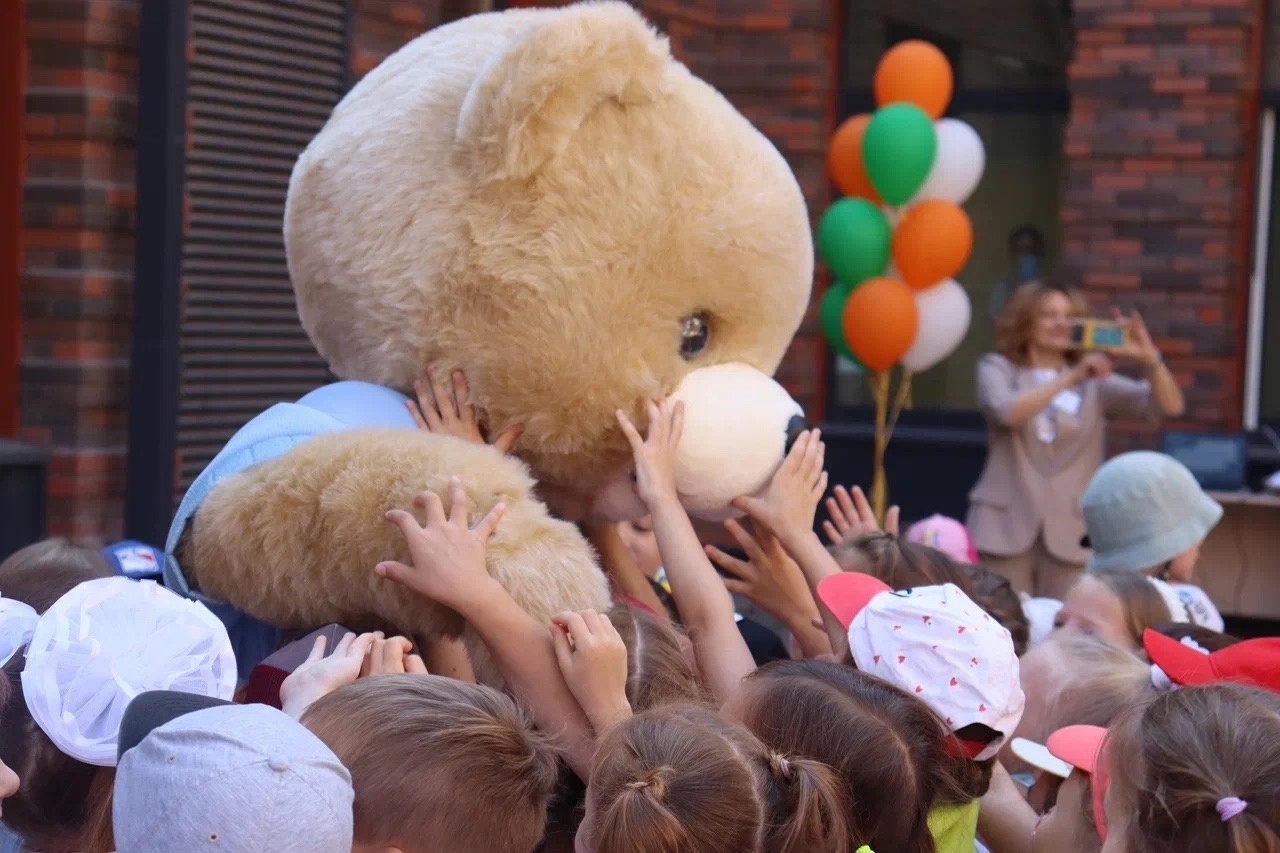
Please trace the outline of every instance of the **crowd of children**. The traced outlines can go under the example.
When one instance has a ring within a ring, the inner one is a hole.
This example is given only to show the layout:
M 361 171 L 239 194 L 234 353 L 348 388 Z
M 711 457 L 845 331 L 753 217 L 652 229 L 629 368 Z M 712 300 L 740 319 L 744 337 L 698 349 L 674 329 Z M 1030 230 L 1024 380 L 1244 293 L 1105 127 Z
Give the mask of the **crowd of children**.
M 680 404 L 651 403 L 643 429 L 618 415 L 634 453 L 636 490 L 650 512 L 642 522 L 583 526 L 612 582 L 616 603 L 609 612 L 564 612 L 545 625 L 531 618 L 486 571 L 486 540 L 502 521 L 501 505 L 477 521 L 456 478 L 445 495 L 423 494 L 414 512 L 390 511 L 412 558 L 368 567 L 373 574 L 457 610 L 479 642 L 390 636 L 332 626 L 290 641 L 251 672 L 238 672 L 227 630 L 204 606 L 128 572 L 122 561 L 54 539 L 24 549 L 0 565 L 0 810 L 10 849 L 46 853 L 183 853 L 194 850 L 402 853 L 1037 853 L 1048 851 L 1280 853 L 1280 639 L 1235 640 L 1194 580 L 1199 545 L 1222 513 L 1182 467 L 1158 454 L 1125 454 L 1100 469 L 1083 502 L 1094 561 L 1060 602 L 1029 597 L 980 565 L 963 525 L 937 516 L 900 530 L 896 511 L 880 524 L 859 489 L 828 488 L 821 434 L 802 433 L 766 490 L 735 502 L 744 518 L 725 523 L 743 557 L 703 544 L 680 503 L 672 468 L 684 416 Z M 421 395 L 424 429 L 447 429 L 448 387 L 427 386 Z M 766 622 L 780 627 L 779 653 L 752 640 Z M 815 513 L 827 499 L 826 543 L 815 533 Z

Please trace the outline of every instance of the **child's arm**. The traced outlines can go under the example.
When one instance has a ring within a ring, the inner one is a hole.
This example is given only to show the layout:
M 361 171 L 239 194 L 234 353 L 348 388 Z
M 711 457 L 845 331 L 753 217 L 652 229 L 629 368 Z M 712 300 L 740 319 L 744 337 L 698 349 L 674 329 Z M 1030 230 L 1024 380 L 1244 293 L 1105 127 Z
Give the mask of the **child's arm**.
M 996 762 L 988 792 L 981 799 L 978 826 L 978 833 L 992 853 L 1030 853 L 1037 820 L 1035 812 L 1022 796 L 1016 784 L 1000 763 Z
M 465 682 L 476 683 L 476 677 L 466 649 L 461 639 L 436 636 L 421 642 L 426 668 L 432 673 Z
M 485 565 L 485 543 L 496 527 L 505 508 L 500 503 L 473 529 L 467 529 L 468 501 L 457 477 L 450 479 L 451 515 L 446 519 L 440 497 L 429 492 L 415 501 L 426 508 L 427 520 L 425 528 L 409 513 L 392 509 L 386 517 L 401 529 L 413 560 L 412 566 L 396 562 L 379 563 L 375 573 L 400 583 L 419 594 L 449 606 L 464 616 L 486 644 L 515 696 L 529 707 L 538 726 L 549 733 L 563 732 L 563 751 L 568 762 L 584 781 L 588 777 L 593 748 L 587 721 L 561 676 L 549 632 L 515 603 L 505 589 L 488 574 Z
M 632 710 L 626 695 L 627 673 L 627 649 L 618 632 L 607 616 L 589 610 L 580 612 L 563 612 L 553 619 L 551 633 L 560 670 L 566 683 L 597 734 L 631 716 Z
M 818 430 L 802 433 L 796 441 L 786 459 L 770 483 L 763 497 L 743 497 L 735 501 L 735 506 L 749 515 L 754 522 L 770 530 L 803 573 L 812 599 L 818 604 L 817 587 L 824 578 L 841 570 L 812 529 L 816 508 L 826 490 L 827 475 L 824 470 L 825 448 Z M 819 607 L 832 652 L 838 656 L 842 653 L 847 642 L 845 632 L 825 607 Z
M 737 521 L 728 519 L 724 526 L 747 555 L 747 561 L 740 560 L 709 544 L 704 548 L 713 562 L 733 578 L 723 581 L 730 592 L 745 596 L 762 609 L 783 623 L 797 641 L 805 658 L 831 653 L 831 647 L 824 629 L 813 626 L 815 621 L 819 621 L 820 613 L 803 574 L 770 531 L 762 526 L 755 527 L 754 534 Z
M 616 416 L 633 449 L 638 493 L 650 510 L 659 550 L 677 608 L 693 643 L 702 678 L 721 701 L 734 693 L 742 679 L 757 667 L 737 625 L 731 596 L 705 554 L 694 529 L 679 500 L 674 477 L 674 459 L 683 425 L 683 403 L 648 404 L 649 424 L 647 439 L 643 439 L 622 411 Z

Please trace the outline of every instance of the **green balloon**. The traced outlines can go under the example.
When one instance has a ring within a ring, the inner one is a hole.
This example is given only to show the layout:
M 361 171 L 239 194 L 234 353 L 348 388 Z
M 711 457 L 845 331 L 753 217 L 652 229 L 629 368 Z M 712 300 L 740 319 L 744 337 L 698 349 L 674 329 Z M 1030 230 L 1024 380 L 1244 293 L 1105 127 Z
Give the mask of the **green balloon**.
M 897 206 L 905 203 L 919 190 L 928 176 L 936 155 L 937 139 L 933 121 L 923 110 L 911 103 L 900 102 L 889 104 L 877 110 L 868 125 L 863 140 L 863 156 L 865 169 L 871 182 L 886 203 Z
M 850 286 L 855 286 L 868 279 L 882 274 L 888 265 L 891 249 L 891 228 L 882 210 L 875 204 L 864 198 L 843 198 L 832 204 L 820 221 L 818 231 L 818 244 L 820 253 L 835 277 Z
M 823 296 L 820 305 L 820 320 L 823 331 L 829 343 L 840 354 L 856 363 L 860 363 L 853 354 L 845 339 L 843 328 L 843 315 L 845 304 L 853 289 L 852 285 L 837 281 L 832 284 Z

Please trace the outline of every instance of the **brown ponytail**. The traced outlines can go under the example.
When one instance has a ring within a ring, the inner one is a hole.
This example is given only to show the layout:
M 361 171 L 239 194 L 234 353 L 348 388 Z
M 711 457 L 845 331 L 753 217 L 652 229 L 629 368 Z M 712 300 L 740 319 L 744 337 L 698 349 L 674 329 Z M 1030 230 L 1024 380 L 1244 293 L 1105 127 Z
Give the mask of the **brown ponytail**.
M 1208 849 L 1228 853 L 1280 853 L 1280 695 L 1244 685 L 1222 683 L 1204 687 L 1186 688 L 1164 694 L 1124 717 L 1108 734 L 1107 763 L 1113 774 L 1108 796 L 1116 798 L 1116 811 L 1134 815 L 1125 827 L 1109 827 L 1109 831 L 1125 833 L 1130 853 L 1197 853 Z M 1244 808 L 1220 813 L 1218 805 L 1228 798 L 1244 800 Z
M 771 783 L 783 808 L 775 809 L 775 816 L 783 822 L 769 826 L 766 849 L 780 853 L 798 853 L 819 849 L 837 853 L 848 853 L 850 833 L 845 815 L 847 808 L 836 772 L 820 762 L 803 758 L 789 758 L 778 752 L 770 752 L 766 759 Z
M 587 796 L 588 816 L 581 829 L 595 853 L 756 853 L 760 848 L 764 808 L 761 795 L 760 745 L 748 733 L 727 723 L 707 707 L 692 705 L 669 705 L 633 716 L 629 721 L 612 727 L 599 741 Z
M 664 766 L 652 769 L 642 779 L 626 783 L 598 822 L 601 832 L 596 841 L 596 849 L 601 853 L 639 849 L 656 851 L 678 851 L 690 848 L 689 838 L 680 821 L 667 806 L 667 792 L 666 777 L 674 773 L 673 768 Z M 642 837 L 643 843 L 637 844 Z

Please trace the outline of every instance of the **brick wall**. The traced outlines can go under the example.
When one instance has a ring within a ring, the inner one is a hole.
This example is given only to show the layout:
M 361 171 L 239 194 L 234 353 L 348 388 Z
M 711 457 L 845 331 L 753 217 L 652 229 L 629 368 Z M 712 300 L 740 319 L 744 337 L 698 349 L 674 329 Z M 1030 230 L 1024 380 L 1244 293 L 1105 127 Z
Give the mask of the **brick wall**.
M 1063 212 L 1066 263 L 1099 307 L 1113 305 L 1141 310 L 1188 396 L 1188 420 L 1207 428 L 1236 428 L 1240 423 L 1246 297 L 1254 183 L 1256 94 L 1260 60 L 1257 38 L 1262 12 L 1251 0 L 1206 0 L 1192 5 L 1161 0 L 1076 0 L 1078 51 L 1070 70 L 1073 104 L 1066 140 L 1069 173 Z M 1132 425 L 1119 444 L 1151 443 L 1155 433 Z
M 131 291 L 138 0 L 66 0 L 27 3 L 28 66 L 24 131 L 26 163 L 21 301 L 23 337 L 20 359 L 20 437 L 50 448 L 49 533 L 74 536 L 92 542 L 119 535 L 122 525 Z

